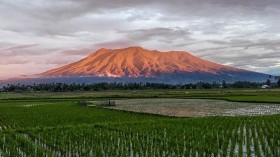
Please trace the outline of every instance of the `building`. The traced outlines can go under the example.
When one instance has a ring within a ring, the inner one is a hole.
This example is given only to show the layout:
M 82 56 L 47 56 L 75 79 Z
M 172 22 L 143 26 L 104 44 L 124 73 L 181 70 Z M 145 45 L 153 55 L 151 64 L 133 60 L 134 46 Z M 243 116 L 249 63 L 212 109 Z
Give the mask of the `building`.
M 266 89 L 266 88 L 270 88 L 270 86 L 268 85 L 262 85 L 261 88 Z

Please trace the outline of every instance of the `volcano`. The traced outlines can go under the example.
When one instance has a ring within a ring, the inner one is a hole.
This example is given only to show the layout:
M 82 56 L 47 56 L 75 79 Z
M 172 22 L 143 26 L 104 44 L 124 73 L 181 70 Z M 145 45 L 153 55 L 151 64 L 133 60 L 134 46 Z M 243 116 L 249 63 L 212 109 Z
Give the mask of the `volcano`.
M 162 52 L 155 50 L 148 50 L 137 46 L 135 47 L 130 47 L 122 49 L 100 49 L 83 59 L 73 63 L 54 69 L 32 76 L 32 80 L 28 77 L 19 81 L 21 84 L 25 79 L 25 82 L 44 83 L 56 82 L 73 83 L 84 83 L 107 82 L 146 82 L 169 83 L 186 83 L 203 81 L 206 82 L 221 82 L 224 80 L 228 82 L 243 81 L 247 81 L 262 82 L 267 80 L 269 76 L 265 74 L 244 70 L 219 64 L 199 58 L 187 52 L 181 51 L 176 51 Z
M 51 77 L 74 76 L 88 76 L 111 77 L 159 77 L 163 75 L 174 74 L 196 73 L 215 74 L 219 74 L 226 71 L 239 72 L 246 72 L 243 70 L 226 66 L 207 61 L 194 56 L 187 52 L 179 51 L 162 52 L 154 50 L 152 51 L 144 49 L 140 47 L 130 47 L 123 49 L 101 49 L 93 53 L 87 57 L 77 62 L 55 69 L 40 74 L 41 76 L 46 77 L 53 76 Z
M 133 79 L 142 78 L 152 78 L 162 80 L 177 82 L 182 82 L 211 81 L 220 81 L 224 80 L 233 81 L 241 80 L 252 81 L 263 81 L 269 77 L 265 74 L 257 73 L 227 66 L 208 61 L 195 56 L 187 52 L 181 51 L 176 51 L 162 52 L 155 50 L 149 50 L 138 47 L 130 47 L 122 49 L 101 49 L 91 54 L 87 57 L 79 61 L 39 74 L 40 77 L 93 77 L 116 78 L 129 78 Z

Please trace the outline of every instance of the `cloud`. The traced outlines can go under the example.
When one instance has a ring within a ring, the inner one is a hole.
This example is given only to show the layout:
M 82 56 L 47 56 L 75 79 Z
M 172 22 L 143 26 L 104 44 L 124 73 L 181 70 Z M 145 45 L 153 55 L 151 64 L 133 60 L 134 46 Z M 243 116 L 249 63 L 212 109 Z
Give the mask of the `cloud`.
M 49 58 L 41 62 L 46 65 L 54 65 L 56 67 L 61 66 L 72 63 L 73 62 L 77 60 L 78 58 L 73 59 L 72 57 L 62 57 L 62 56 L 58 58 Z
M 0 49 L 0 53 L 2 57 L 12 57 L 25 56 L 29 56 L 36 55 L 36 56 L 45 54 L 47 50 L 39 47 L 39 44 L 35 44 L 17 45 L 12 44 L 14 45 L 7 46 L 4 48 Z M 4 59 L 5 61 L 5 58 L 0 58 L 0 60 Z M 40 50 L 41 48 L 41 52 Z
M 3 65 L 22 65 L 30 62 L 25 60 L 10 59 L 8 60 L 0 60 L 0 64 Z
M 89 48 L 85 48 L 81 49 L 67 49 L 60 52 L 58 52 L 64 55 L 74 55 L 75 57 L 75 55 L 79 56 L 83 56 L 87 55 L 94 50 L 91 49 Z
M 280 26 L 280 0 L 274 0 L 171 0 L 143 0 L 139 1 L 133 0 L 54 0 L 31 0 L 27 1 L 19 0 L 0 0 L 0 7 L 0 69 L 7 75 L 10 69 L 17 69 L 13 74 L 25 72 L 29 74 L 45 70 L 80 59 L 100 48 L 118 48 L 138 45 L 148 49 L 167 50 L 183 50 L 213 61 L 224 64 L 232 63 L 231 66 L 264 72 L 273 71 L 279 64 Z M 22 66 L 17 67 L 11 64 L 22 62 Z M 34 64 L 37 70 L 31 69 Z
M 143 29 L 139 29 L 127 31 L 121 31 L 119 32 L 125 34 L 128 38 L 129 39 L 136 41 L 144 41 L 155 40 L 166 43 L 171 43 L 175 41 L 176 40 L 181 39 L 185 40 L 190 38 L 191 33 L 188 30 L 180 28 L 170 28 L 156 27 L 158 28 Z
M 108 49 L 112 48 L 110 49 L 118 48 L 122 48 L 132 46 L 136 44 L 133 41 L 129 40 L 116 40 L 114 41 L 110 41 L 98 43 L 97 43 L 92 46 L 96 48 L 96 49 L 103 48 L 110 48 Z
M 29 45 L 25 45 L 13 46 L 6 49 L 5 50 L 9 51 L 16 50 L 21 49 L 19 50 L 33 47 L 40 45 L 38 44 L 27 44 Z
M 208 41 L 214 44 L 228 46 L 232 47 L 236 47 L 245 49 L 254 48 L 259 48 L 271 50 L 278 50 L 280 47 L 280 39 L 270 40 L 272 39 L 266 39 L 248 40 L 237 39 L 233 39 L 229 41 L 215 40 L 210 40 Z

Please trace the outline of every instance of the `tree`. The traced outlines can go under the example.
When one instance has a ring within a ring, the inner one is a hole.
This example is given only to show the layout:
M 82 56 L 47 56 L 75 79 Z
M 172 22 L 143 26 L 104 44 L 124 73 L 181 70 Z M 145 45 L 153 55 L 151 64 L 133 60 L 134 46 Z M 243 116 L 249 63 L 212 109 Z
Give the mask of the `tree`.
M 278 79 L 277 84 L 279 88 L 280 86 L 280 79 Z
M 223 88 L 227 88 L 227 84 L 226 84 L 225 80 L 223 80 L 222 85 Z
M 269 78 L 266 82 L 266 85 L 271 86 L 271 80 Z
M 274 76 L 275 81 L 277 81 L 279 77 L 280 76 Z

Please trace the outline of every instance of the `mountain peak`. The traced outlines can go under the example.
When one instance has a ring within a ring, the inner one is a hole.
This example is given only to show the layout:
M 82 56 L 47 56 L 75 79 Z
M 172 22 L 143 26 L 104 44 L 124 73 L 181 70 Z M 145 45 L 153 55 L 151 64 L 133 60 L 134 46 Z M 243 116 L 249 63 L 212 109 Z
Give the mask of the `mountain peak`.
M 105 48 L 101 48 L 99 49 L 95 52 L 100 52 L 107 51 L 109 50 Z
M 131 46 L 124 49 L 143 49 L 143 50 L 145 49 L 139 46 Z

